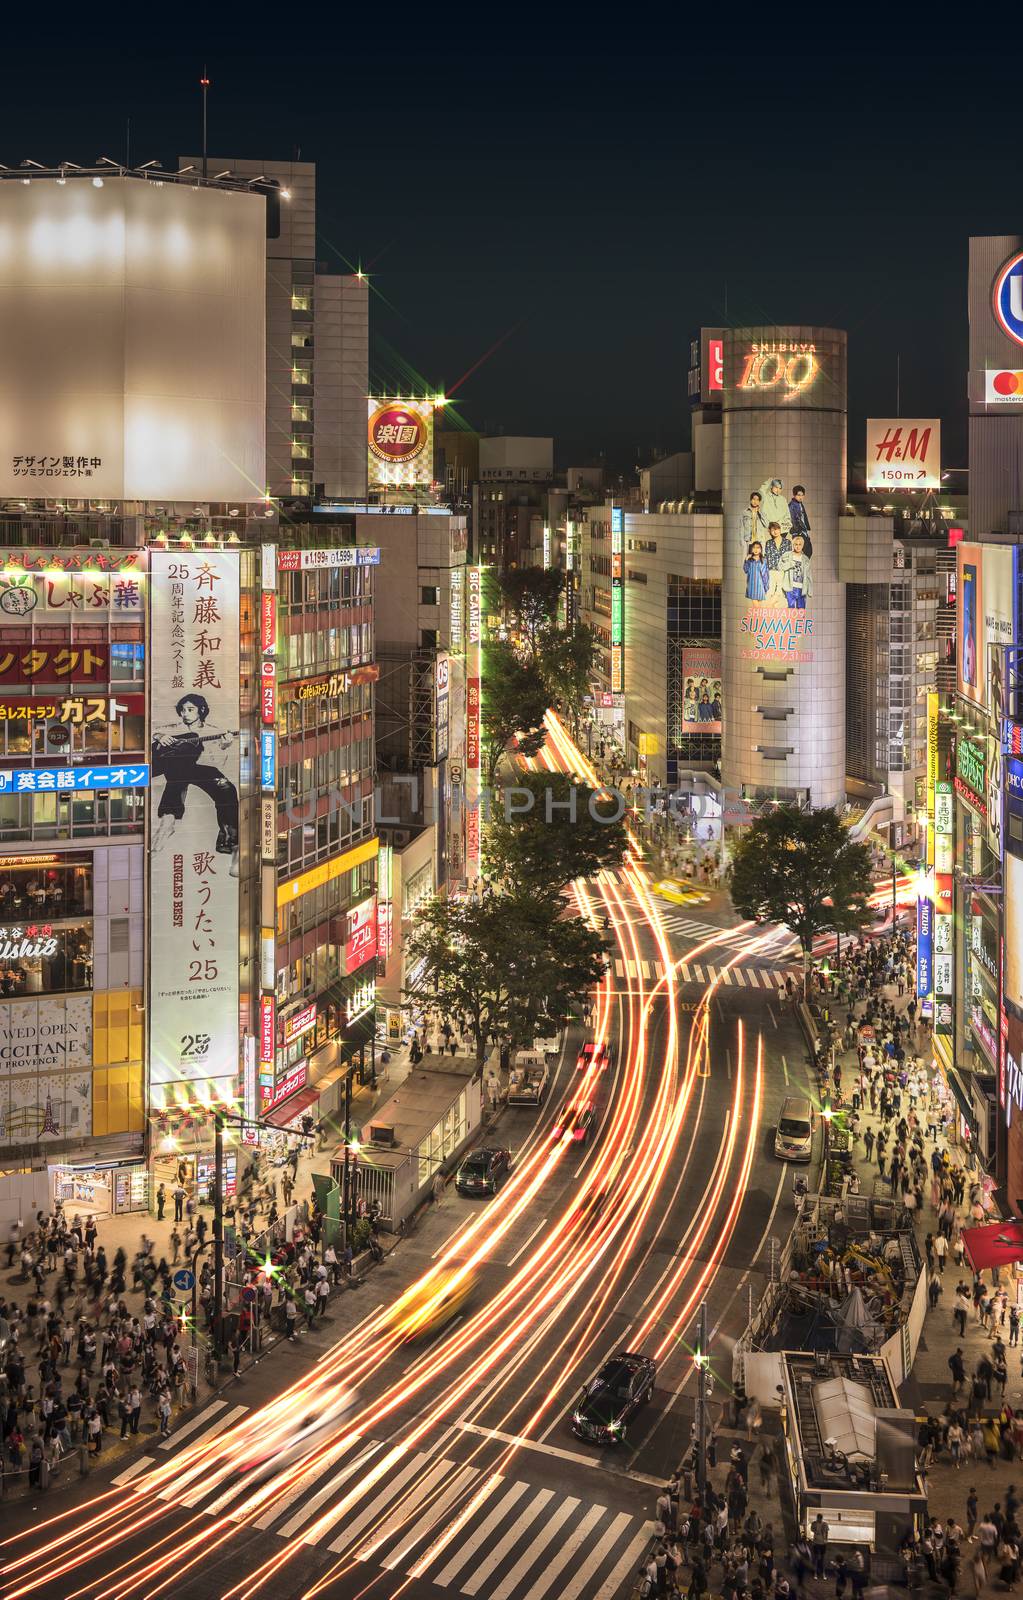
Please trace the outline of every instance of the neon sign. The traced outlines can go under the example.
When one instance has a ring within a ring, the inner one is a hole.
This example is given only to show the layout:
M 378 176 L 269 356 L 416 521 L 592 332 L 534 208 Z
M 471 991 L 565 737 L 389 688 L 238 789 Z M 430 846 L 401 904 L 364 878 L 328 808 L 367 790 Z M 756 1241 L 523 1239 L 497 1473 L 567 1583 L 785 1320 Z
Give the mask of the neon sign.
M 737 389 L 777 389 L 782 402 L 791 400 L 808 389 L 814 382 L 820 370 L 814 344 L 776 342 L 755 344 L 744 358 L 743 368 L 736 385 Z

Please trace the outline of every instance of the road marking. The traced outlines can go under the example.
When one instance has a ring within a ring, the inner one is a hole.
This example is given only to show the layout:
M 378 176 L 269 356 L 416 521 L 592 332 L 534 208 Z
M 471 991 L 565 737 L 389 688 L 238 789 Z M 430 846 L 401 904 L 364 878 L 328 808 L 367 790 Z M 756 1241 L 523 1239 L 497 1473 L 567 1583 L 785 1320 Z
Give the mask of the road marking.
M 727 970 L 723 976 L 727 978 L 730 975 L 732 982 L 738 987 L 746 987 L 742 975 L 742 970 L 738 965 L 733 968 Z
M 577 1498 L 569 1496 L 562 1501 L 544 1525 L 533 1537 L 528 1548 L 488 1600 L 515 1600 L 516 1596 L 528 1593 L 528 1588 L 521 1587 L 521 1581 L 546 1548 L 556 1537 L 562 1525 L 578 1509 L 580 1502 Z
M 782 1054 L 783 1076 L 785 1085 L 788 1086 L 790 1082 L 787 1060 L 784 1054 Z
M 586 1561 L 577 1569 L 571 1582 L 560 1593 L 559 1600 L 577 1600 L 590 1593 L 588 1586 L 600 1565 L 634 1519 L 628 1513 L 618 1514 L 603 1534 Z
M 437 1479 L 444 1477 L 456 1464 L 450 1459 L 442 1458 L 401 1499 L 398 1505 L 383 1521 L 369 1540 L 354 1553 L 359 1561 L 366 1561 L 391 1538 L 405 1528 L 407 1517 L 430 1493 Z
M 528 1485 L 519 1481 L 509 1485 L 502 1497 L 492 1508 L 485 1519 L 476 1529 L 472 1535 L 455 1553 L 451 1561 L 431 1580 L 442 1588 L 448 1587 L 457 1575 L 467 1564 L 492 1531 L 525 1491 Z M 427 1566 L 417 1566 L 414 1570 L 414 1576 L 420 1576 L 427 1570 Z
M 337 1455 L 328 1455 L 309 1475 L 303 1470 L 297 1481 L 275 1499 L 271 1507 L 255 1521 L 254 1526 L 261 1530 L 266 1530 L 279 1518 L 285 1514 L 291 1505 L 311 1488 L 314 1483 L 322 1479 L 325 1473 L 332 1473 L 331 1488 L 335 1488 L 343 1479 L 343 1475 L 335 1474 L 339 1461 L 353 1449 L 365 1443 L 362 1435 L 355 1435 Z M 349 1476 L 361 1462 L 375 1447 L 371 1445 L 368 1451 L 363 1449 L 358 1460 L 349 1467 Z
M 782 1187 L 788 1172 L 787 1164 L 782 1164 L 773 1204 L 763 1232 L 754 1252 L 749 1259 L 750 1263 L 736 1285 L 733 1296 L 739 1292 L 748 1280 L 768 1238 L 780 1200 Z M 722 1312 L 715 1327 L 711 1332 L 716 1333 L 725 1312 Z
M 187 1437 L 201 1427 L 212 1416 L 226 1407 L 227 1402 L 219 1399 L 210 1403 L 195 1417 L 176 1430 L 159 1444 L 158 1448 L 165 1451 L 171 1449 L 181 1440 Z
M 131 1463 L 132 1464 L 110 1480 L 113 1486 L 121 1487 L 130 1482 L 148 1467 L 157 1465 L 155 1459 L 147 1456 L 142 1456 Z
M 726 1059 L 726 1077 L 729 1082 L 731 1079 L 731 1059 L 730 1050 L 727 1046 L 725 1051 Z
M 338 1488 L 366 1464 L 373 1455 L 383 1448 L 383 1442 L 371 1442 L 359 1456 L 332 1478 L 276 1532 L 282 1537 L 289 1537 L 310 1520 L 322 1504 L 335 1493 Z
M 541 1600 L 564 1569 L 573 1559 L 578 1549 L 585 1544 L 591 1532 L 605 1515 L 606 1508 L 595 1504 L 575 1529 L 571 1536 L 549 1564 L 532 1580 L 529 1592 L 531 1600 Z M 558 1589 L 558 1600 L 562 1600 L 567 1591 Z
M 558 1458 L 593 1468 L 599 1467 L 599 1462 L 592 1457 L 587 1457 L 582 1454 L 498 1430 L 486 1428 L 476 1424 L 462 1423 L 463 1430 L 507 1444 L 536 1451 Z
M 537 1226 L 511 1258 L 507 1264 L 510 1267 L 514 1266 L 517 1261 L 533 1240 L 546 1224 L 546 1218 L 542 1218 Z
M 465 1465 L 457 1471 L 446 1489 L 418 1520 L 415 1528 L 394 1552 L 382 1562 L 384 1568 L 393 1570 L 406 1560 L 414 1548 L 430 1535 L 433 1529 L 442 1521 L 451 1505 L 479 1476 L 479 1469 Z
M 357 1541 L 359 1536 L 377 1514 L 385 1510 L 397 1497 L 404 1484 L 417 1473 L 429 1458 L 425 1453 L 417 1452 L 395 1477 L 388 1479 L 380 1493 L 373 1498 L 358 1515 L 328 1547 L 332 1552 L 352 1547 Z M 361 1492 L 356 1492 L 354 1498 L 344 1496 L 333 1510 L 324 1526 L 317 1528 L 315 1539 L 305 1534 L 304 1543 L 315 1543 L 362 1498 Z M 375 1488 L 376 1484 L 370 1484 L 367 1489 Z
M 546 1488 L 537 1492 L 529 1503 L 525 1506 L 506 1532 L 462 1588 L 463 1593 L 471 1595 L 476 1594 L 518 1540 L 529 1528 L 541 1511 L 554 1496 L 554 1491 Z
M 773 1006 L 768 1001 L 767 1009 L 770 1019 L 776 1031 L 778 1027 L 778 1023 Z
M 654 1525 L 651 1521 L 643 1525 L 643 1529 L 630 1544 L 599 1590 L 593 1595 L 592 1600 L 615 1600 L 621 1586 L 627 1577 L 638 1570 L 638 1564 L 653 1535 Z

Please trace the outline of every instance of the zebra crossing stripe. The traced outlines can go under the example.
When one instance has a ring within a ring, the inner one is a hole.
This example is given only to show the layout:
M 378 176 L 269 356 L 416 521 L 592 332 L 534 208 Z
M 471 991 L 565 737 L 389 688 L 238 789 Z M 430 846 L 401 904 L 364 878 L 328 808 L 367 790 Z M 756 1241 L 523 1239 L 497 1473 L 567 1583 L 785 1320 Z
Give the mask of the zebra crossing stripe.
M 371 1442 L 363 1452 L 335 1476 L 329 1477 L 327 1483 L 285 1523 L 276 1531 L 282 1537 L 290 1537 L 310 1520 L 326 1500 L 336 1493 L 337 1489 L 358 1471 L 376 1454 L 383 1448 L 383 1442 Z
M 559 1551 L 555 1555 L 549 1565 L 533 1579 L 530 1588 L 530 1600 L 541 1600 L 588 1539 L 590 1534 L 605 1515 L 606 1508 L 595 1504 L 588 1512 Z M 559 1588 L 557 1592 L 558 1600 L 563 1600 L 566 1592 Z
M 135 1460 L 125 1469 L 111 1480 L 112 1485 L 119 1487 L 124 1486 L 142 1473 L 144 1469 L 156 1465 L 155 1458 L 143 1455 Z
M 440 1588 L 448 1587 L 467 1564 L 505 1515 L 521 1497 L 528 1486 L 523 1482 L 518 1481 L 508 1486 L 505 1492 L 473 1534 L 457 1551 L 441 1572 L 432 1579 Z M 419 1576 L 428 1569 L 416 1567 L 414 1575 Z
M 569 1495 L 557 1508 L 541 1529 L 535 1534 L 526 1550 L 491 1596 L 489 1600 L 515 1600 L 520 1594 L 529 1593 L 528 1589 L 521 1587 L 522 1581 L 528 1571 L 536 1562 L 550 1543 L 554 1540 L 562 1526 L 578 1508 L 580 1501 Z
M 616 1516 L 593 1549 L 588 1559 L 578 1569 L 566 1588 L 562 1590 L 559 1600 L 579 1600 L 590 1593 L 589 1586 L 591 1580 L 609 1552 L 615 1547 L 633 1519 L 628 1513 L 623 1512 Z
M 638 1565 L 653 1535 L 655 1525 L 651 1522 L 645 1523 L 643 1529 L 631 1542 L 598 1591 L 593 1595 L 592 1600 L 616 1600 L 620 1588 L 627 1578 L 638 1570 Z
M 549 1501 L 553 1498 L 554 1490 L 542 1489 L 537 1493 L 504 1535 L 497 1543 L 469 1581 L 463 1585 L 462 1593 L 475 1595 L 519 1539 L 520 1535 L 524 1534 Z
M 195 1417 L 176 1430 L 159 1444 L 159 1450 L 166 1451 L 176 1446 L 178 1442 L 186 1438 L 202 1426 L 216 1413 L 223 1410 L 228 1402 L 218 1399 L 211 1402 Z
M 371 1539 L 356 1552 L 357 1559 L 364 1562 L 405 1527 L 408 1514 L 424 1500 L 431 1491 L 436 1481 L 446 1475 L 456 1465 L 452 1460 L 442 1459 L 403 1497 L 394 1511 L 388 1515 Z
M 364 1443 L 362 1436 L 357 1434 L 342 1450 L 335 1454 L 328 1454 L 309 1475 L 304 1471 L 289 1488 L 275 1497 L 269 1508 L 255 1521 L 254 1526 L 261 1530 L 265 1530 L 286 1513 L 290 1506 L 327 1473 L 332 1473 L 330 1485 L 332 1489 L 345 1480 L 346 1473 L 336 1473 L 338 1462 L 356 1446 Z M 348 1477 L 355 1469 L 376 1447 L 371 1446 L 368 1451 L 363 1451 L 358 1461 L 348 1468 Z
M 420 1469 L 429 1457 L 418 1451 L 397 1475 L 387 1481 L 383 1488 L 328 1547 L 333 1552 L 351 1547 L 377 1514 L 381 1512 L 396 1499 L 398 1492 Z M 361 1498 L 357 1495 L 355 1500 L 347 1503 L 345 1496 L 338 1502 L 325 1525 L 317 1530 L 315 1538 L 305 1535 L 304 1542 L 314 1543 L 349 1510 Z
M 461 1468 L 437 1500 L 418 1521 L 417 1526 L 382 1564 L 385 1569 L 393 1570 L 405 1561 L 415 1547 L 425 1540 L 446 1514 L 449 1508 L 458 1497 L 479 1475 L 478 1469 L 466 1466 Z

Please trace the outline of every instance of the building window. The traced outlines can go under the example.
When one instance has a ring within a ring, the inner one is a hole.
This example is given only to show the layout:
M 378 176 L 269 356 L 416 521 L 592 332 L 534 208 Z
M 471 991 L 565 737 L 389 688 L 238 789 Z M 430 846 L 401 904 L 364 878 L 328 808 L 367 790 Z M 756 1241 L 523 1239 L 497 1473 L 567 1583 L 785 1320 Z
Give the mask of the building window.
M 420 593 L 420 603 L 425 606 L 435 606 L 440 604 L 440 589 L 436 586 L 422 586 Z

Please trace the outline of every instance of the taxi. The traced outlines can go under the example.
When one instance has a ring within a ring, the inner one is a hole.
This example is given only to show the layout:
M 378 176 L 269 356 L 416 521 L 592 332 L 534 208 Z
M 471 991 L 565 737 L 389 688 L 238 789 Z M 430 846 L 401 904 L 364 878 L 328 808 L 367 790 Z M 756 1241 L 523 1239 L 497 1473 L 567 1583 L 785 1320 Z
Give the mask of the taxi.
M 711 895 L 689 880 L 670 876 L 654 884 L 654 892 L 670 902 L 681 905 L 698 905 L 710 903 Z

